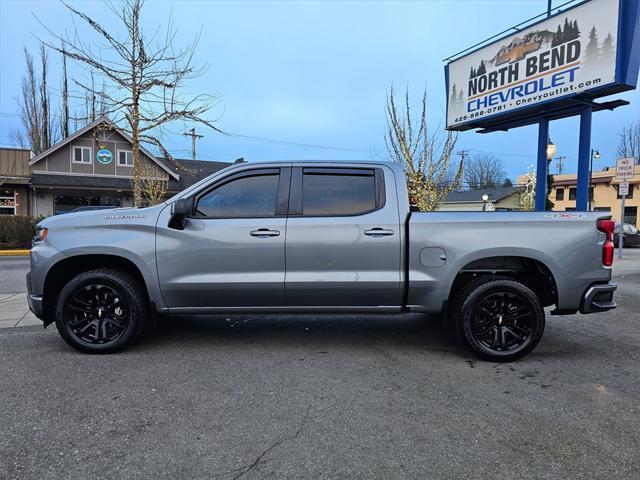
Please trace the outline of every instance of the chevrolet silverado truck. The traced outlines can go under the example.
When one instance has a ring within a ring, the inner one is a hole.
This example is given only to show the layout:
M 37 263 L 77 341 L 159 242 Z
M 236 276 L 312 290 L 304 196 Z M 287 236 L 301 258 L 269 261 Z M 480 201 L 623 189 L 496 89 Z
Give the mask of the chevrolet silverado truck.
M 461 340 L 482 359 L 508 362 L 528 354 L 539 342 L 545 326 L 545 306 L 555 306 L 551 314 L 594 313 L 616 308 L 613 296 L 616 286 L 611 280 L 614 221 L 599 212 L 417 212 L 411 209 L 402 167 L 386 162 L 275 162 L 235 165 L 210 176 L 163 203 L 150 207 L 81 212 L 47 218 L 37 226 L 27 279 L 29 308 L 47 325 L 54 322 L 62 338 L 73 348 L 92 353 L 117 351 L 133 340 L 159 315 L 174 316 L 225 313 L 387 313 L 420 312 L 444 315 Z

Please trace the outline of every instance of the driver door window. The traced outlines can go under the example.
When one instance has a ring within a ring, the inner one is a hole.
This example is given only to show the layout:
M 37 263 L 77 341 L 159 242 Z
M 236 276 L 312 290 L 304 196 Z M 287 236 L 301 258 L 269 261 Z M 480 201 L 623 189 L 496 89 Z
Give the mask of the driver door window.
M 250 218 L 274 216 L 276 212 L 279 174 L 275 173 L 237 178 L 221 185 L 208 192 L 199 198 L 196 208 L 196 215 L 210 218 Z

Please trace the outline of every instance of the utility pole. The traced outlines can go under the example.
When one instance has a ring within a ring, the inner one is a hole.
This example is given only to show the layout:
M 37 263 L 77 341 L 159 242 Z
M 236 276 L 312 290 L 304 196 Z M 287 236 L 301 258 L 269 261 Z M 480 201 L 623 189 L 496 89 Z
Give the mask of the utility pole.
M 467 156 L 469 152 L 468 150 L 464 149 L 455 154 L 460 155 L 461 159 L 462 168 L 461 187 L 463 186 L 464 182 L 464 164 L 465 156 Z
M 183 133 L 184 136 L 190 136 L 192 139 L 192 160 L 196 160 L 196 139 L 199 138 L 203 138 L 204 135 L 196 134 L 195 127 L 188 131 L 191 133 L 187 133 L 187 132 Z
M 563 170 L 563 166 L 564 160 L 568 157 L 564 156 L 558 156 L 557 158 L 556 156 L 557 164 L 557 175 L 562 175 Z

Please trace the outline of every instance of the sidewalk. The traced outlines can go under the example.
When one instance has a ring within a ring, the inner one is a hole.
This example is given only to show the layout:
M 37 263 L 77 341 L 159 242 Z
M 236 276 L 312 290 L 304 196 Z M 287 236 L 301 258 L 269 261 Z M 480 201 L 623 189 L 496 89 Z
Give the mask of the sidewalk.
M 8 328 L 22 326 L 29 326 L 38 325 L 42 326 L 42 321 L 40 320 L 31 313 L 28 307 L 25 293 L 15 293 L 13 294 L 0 294 L 0 328 Z

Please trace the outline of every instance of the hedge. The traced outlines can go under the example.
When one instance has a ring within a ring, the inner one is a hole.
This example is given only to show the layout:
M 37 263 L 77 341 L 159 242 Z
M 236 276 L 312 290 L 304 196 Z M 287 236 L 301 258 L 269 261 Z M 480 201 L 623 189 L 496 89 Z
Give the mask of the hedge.
M 0 215 L 0 249 L 5 248 L 29 248 L 33 239 L 35 226 L 42 218 L 34 218 L 26 216 L 8 215 Z

